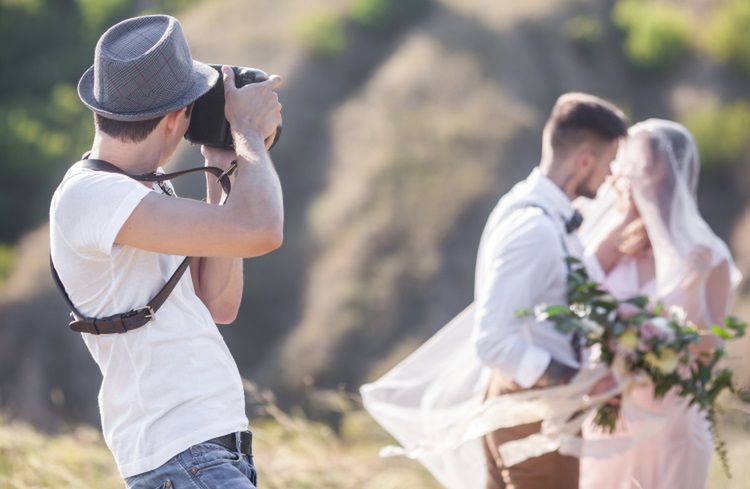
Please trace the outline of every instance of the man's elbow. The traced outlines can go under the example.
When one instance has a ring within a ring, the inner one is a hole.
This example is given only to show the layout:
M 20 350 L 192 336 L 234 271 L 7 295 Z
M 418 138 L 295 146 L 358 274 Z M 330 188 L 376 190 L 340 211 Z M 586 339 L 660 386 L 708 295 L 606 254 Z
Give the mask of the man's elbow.
M 260 229 L 256 228 L 249 230 L 246 234 L 245 251 L 244 256 L 249 257 L 254 257 L 264 255 L 278 249 L 283 243 L 283 225 L 280 223 L 275 223 Z
M 209 308 L 213 321 L 217 324 L 227 325 L 236 321 L 239 310 L 239 303 L 236 304 L 223 303 L 214 305 Z
M 477 356 L 484 365 L 491 366 L 492 361 L 491 360 L 493 348 L 496 346 L 492 339 L 486 335 L 479 334 L 476 332 L 471 336 L 472 344 Z

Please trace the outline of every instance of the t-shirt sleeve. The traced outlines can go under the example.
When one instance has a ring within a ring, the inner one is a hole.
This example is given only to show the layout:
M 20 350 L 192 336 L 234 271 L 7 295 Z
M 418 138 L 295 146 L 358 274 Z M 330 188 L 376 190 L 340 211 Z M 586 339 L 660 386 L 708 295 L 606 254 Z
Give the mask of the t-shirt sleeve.
M 115 239 L 121 228 L 143 198 L 153 190 L 126 176 L 113 173 L 85 170 L 67 179 L 62 185 L 56 200 L 55 216 L 56 224 L 69 244 L 80 253 L 105 257 L 111 256 Z

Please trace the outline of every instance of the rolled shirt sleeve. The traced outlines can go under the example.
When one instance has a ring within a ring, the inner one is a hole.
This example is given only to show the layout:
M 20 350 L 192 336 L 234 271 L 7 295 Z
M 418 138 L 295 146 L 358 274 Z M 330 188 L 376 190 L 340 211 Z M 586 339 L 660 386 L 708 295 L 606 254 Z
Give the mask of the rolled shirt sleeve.
M 116 237 L 123 225 L 144 197 L 153 191 L 144 185 L 124 175 L 99 171 L 81 171 L 63 183 L 60 189 L 55 208 L 58 225 L 65 230 L 66 238 L 74 248 L 93 257 L 111 257 Z
M 564 260 L 565 256 L 558 233 L 550 220 L 538 209 L 530 208 L 513 212 L 502 225 L 488 235 L 480 257 L 482 279 L 478 280 L 475 295 L 476 312 L 473 339 L 478 356 L 488 366 L 499 369 L 523 388 L 529 388 L 537 382 L 546 370 L 553 356 L 549 348 L 535 343 L 529 328 L 545 328 L 544 335 L 557 336 L 556 341 L 559 350 L 566 349 L 562 362 L 577 367 L 577 362 L 573 359 L 569 341 L 564 334 L 557 332 L 550 323 L 538 323 L 532 318 L 517 318 L 516 313 L 519 309 L 532 308 L 550 297 L 549 288 L 560 284 L 561 298 L 564 302 L 566 276 Z

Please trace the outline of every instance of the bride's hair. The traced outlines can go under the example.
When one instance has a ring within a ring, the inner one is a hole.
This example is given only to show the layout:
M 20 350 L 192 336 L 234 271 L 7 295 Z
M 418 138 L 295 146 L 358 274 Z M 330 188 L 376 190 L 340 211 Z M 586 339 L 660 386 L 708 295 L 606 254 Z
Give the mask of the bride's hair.
M 545 125 L 543 141 L 544 151 L 554 155 L 564 155 L 584 142 L 594 140 L 606 142 L 610 142 L 627 135 L 629 123 L 627 118 L 622 111 L 613 104 L 601 98 L 592 95 L 581 93 L 567 93 L 558 98 Z

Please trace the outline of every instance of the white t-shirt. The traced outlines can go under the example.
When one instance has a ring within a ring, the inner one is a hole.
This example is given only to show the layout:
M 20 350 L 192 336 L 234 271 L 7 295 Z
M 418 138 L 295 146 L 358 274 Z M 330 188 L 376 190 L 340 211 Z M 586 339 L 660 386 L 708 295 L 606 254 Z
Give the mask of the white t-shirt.
M 195 293 L 190 274 L 186 272 L 151 322 L 143 327 L 123 334 L 97 335 L 82 333 L 83 339 L 102 373 L 103 378 L 98 398 L 104 438 L 115 458 L 122 477 L 128 477 L 154 469 L 190 446 L 224 434 L 247 429 L 248 422 L 244 409 L 244 394 L 238 369 L 208 310 Z M 146 305 L 172 275 L 184 257 L 162 254 L 114 244 L 117 233 L 142 198 L 159 187 L 150 188 L 123 175 L 84 169 L 75 164 L 67 173 L 53 195 L 50 210 L 51 253 L 57 271 L 72 301 L 81 312 L 90 317 L 106 317 Z

